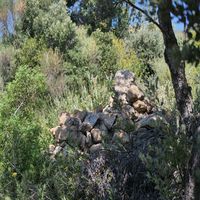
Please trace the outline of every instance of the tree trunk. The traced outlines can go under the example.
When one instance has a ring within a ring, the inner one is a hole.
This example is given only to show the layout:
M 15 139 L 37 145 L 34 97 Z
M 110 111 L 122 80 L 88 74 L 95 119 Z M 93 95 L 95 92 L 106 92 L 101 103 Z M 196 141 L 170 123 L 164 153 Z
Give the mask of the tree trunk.
M 184 200 L 200 200 L 200 184 L 196 175 L 197 169 L 199 168 L 200 160 L 198 145 L 199 132 L 198 129 L 195 135 L 194 131 L 197 127 L 193 115 L 193 104 L 190 87 L 188 85 L 185 74 L 185 66 L 183 60 L 182 62 L 181 53 L 173 30 L 170 13 L 170 8 L 172 4 L 171 0 L 162 0 L 158 6 L 158 13 L 159 23 L 161 27 L 164 40 L 165 48 L 165 60 L 169 67 L 171 75 L 174 90 L 176 99 L 177 108 L 180 113 L 181 120 L 186 126 L 186 131 L 189 139 L 191 135 L 193 138 L 191 156 L 187 166 L 186 172 L 185 183 L 185 191 Z
M 165 46 L 165 52 L 164 54 L 166 63 L 167 63 L 171 74 L 172 82 L 175 94 L 177 108 L 180 114 L 181 123 L 185 125 L 188 138 L 188 142 L 192 140 L 192 146 L 191 155 L 187 164 L 187 168 L 185 174 L 185 191 L 184 200 L 200 200 L 200 147 L 200 126 L 196 123 L 200 120 L 195 119 L 193 111 L 193 104 L 191 92 L 191 89 L 188 85 L 185 73 L 185 65 L 182 59 L 180 48 L 179 48 L 176 37 L 173 30 L 171 18 L 170 13 L 170 8 L 173 8 L 172 0 L 162 0 L 158 1 L 158 14 L 159 24 L 147 13 L 129 0 L 123 0 L 127 3 L 133 8 L 138 10 L 144 14 L 152 22 L 160 29 L 163 35 L 164 42 Z
M 185 65 L 183 61 L 182 61 L 180 49 L 178 45 L 176 37 L 173 30 L 170 13 L 171 0 L 162 0 L 158 7 L 158 13 L 159 23 L 163 31 L 162 32 L 164 40 L 165 48 L 165 60 L 169 67 L 171 75 L 173 86 L 175 93 L 177 108 L 179 111 L 182 119 L 184 123 L 187 123 L 187 120 L 189 120 L 193 113 L 193 104 L 191 94 L 191 90 L 189 86 L 188 85 L 185 74 Z

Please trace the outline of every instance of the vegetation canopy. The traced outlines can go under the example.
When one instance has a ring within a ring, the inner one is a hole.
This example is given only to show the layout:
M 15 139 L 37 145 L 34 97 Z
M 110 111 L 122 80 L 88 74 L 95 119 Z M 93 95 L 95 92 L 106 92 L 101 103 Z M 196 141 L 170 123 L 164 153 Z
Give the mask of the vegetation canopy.
M 200 150 L 199 146 L 200 78 L 200 0 L 36 0 L 0 0 L 0 158 L 0 199 L 21 200 L 48 200 L 98 199 L 129 200 L 200 200 Z

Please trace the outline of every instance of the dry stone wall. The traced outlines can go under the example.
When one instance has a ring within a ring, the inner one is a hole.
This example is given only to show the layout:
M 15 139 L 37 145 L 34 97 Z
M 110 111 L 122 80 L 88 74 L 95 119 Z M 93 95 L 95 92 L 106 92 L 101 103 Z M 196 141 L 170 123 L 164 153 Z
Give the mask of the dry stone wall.
M 166 120 L 160 115 L 156 114 L 155 110 L 149 100 L 144 94 L 142 90 L 138 87 L 135 81 L 135 76 L 132 72 L 125 70 L 120 70 L 115 75 L 113 88 L 114 92 L 114 96 L 110 98 L 109 104 L 103 109 L 99 109 L 95 112 L 75 110 L 73 114 L 66 112 L 62 112 L 59 117 L 59 121 L 58 125 L 50 130 L 55 142 L 49 146 L 49 152 L 52 158 L 55 158 L 60 152 L 67 153 L 67 144 L 74 147 L 76 146 L 82 150 L 91 153 L 98 152 L 104 148 L 103 142 L 107 141 L 111 144 L 119 142 L 123 145 L 130 143 L 132 131 L 150 127 L 153 128 L 167 124 Z

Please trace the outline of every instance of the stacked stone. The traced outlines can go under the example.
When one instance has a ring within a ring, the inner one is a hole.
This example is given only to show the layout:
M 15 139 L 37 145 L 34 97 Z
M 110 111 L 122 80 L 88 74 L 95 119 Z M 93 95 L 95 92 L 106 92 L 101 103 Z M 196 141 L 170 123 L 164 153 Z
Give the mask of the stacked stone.
M 75 111 L 73 115 L 66 112 L 61 113 L 59 117 L 59 126 L 55 127 L 50 130 L 55 139 L 55 144 L 49 146 L 49 152 L 53 159 L 60 152 L 66 153 L 67 144 L 73 146 L 73 147 L 77 146 L 83 151 L 89 151 L 89 153 L 97 152 L 103 148 L 102 144 L 104 140 L 111 142 L 109 143 L 114 143 L 119 141 L 123 144 L 129 143 L 130 139 L 129 133 L 126 129 L 127 121 L 129 124 L 135 125 L 135 121 L 141 121 L 152 112 L 152 106 L 147 98 L 145 98 L 144 94 L 140 88 L 136 85 L 135 81 L 135 77 L 133 73 L 129 71 L 125 71 L 121 70 L 116 73 L 114 83 L 114 97 L 111 98 L 110 104 L 103 109 L 98 109 L 94 112 L 80 111 Z
M 124 118 L 135 120 L 139 118 L 149 114 L 153 112 L 152 111 L 153 106 L 151 105 L 149 100 L 147 99 L 142 91 L 137 85 L 135 81 L 135 75 L 131 72 L 127 70 L 121 70 L 116 73 L 114 81 L 114 95 L 115 96 L 110 99 L 110 105 L 105 108 L 103 112 L 116 112 Z
M 83 151 L 95 152 L 103 148 L 102 143 L 103 138 L 108 136 L 114 124 L 116 119 L 116 115 L 109 114 L 105 114 L 102 112 L 96 113 L 98 112 L 76 111 L 73 115 L 65 112 L 61 113 L 59 117 L 59 126 L 55 127 L 50 130 L 55 140 L 55 145 L 50 145 L 49 149 L 49 153 L 54 157 L 60 152 L 64 152 L 67 144 L 73 146 L 73 147 L 77 146 Z

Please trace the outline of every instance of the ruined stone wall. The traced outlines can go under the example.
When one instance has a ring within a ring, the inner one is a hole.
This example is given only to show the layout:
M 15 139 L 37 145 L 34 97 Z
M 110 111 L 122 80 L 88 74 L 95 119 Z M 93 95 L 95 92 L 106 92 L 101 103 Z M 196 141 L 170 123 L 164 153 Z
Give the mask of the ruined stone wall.
M 98 109 L 95 111 L 76 111 L 72 114 L 65 112 L 61 113 L 59 117 L 59 122 L 57 127 L 50 129 L 55 140 L 54 144 L 49 146 L 49 152 L 52 159 L 56 159 L 57 154 L 67 155 L 67 146 L 78 147 L 81 151 L 86 152 L 90 155 L 84 167 L 84 175 L 88 181 L 80 183 L 84 186 L 79 197 L 79 192 L 76 193 L 76 199 L 83 199 L 84 188 L 90 188 L 90 191 L 96 191 L 94 199 L 108 199 L 109 189 L 115 188 L 115 194 L 114 199 L 125 200 L 161 200 L 159 192 L 155 189 L 154 185 L 147 176 L 147 170 L 140 158 L 140 154 L 147 155 L 149 145 L 157 146 L 159 140 L 163 137 L 165 130 L 168 126 L 167 122 L 162 114 L 155 108 L 137 85 L 135 81 L 135 77 L 133 73 L 129 71 L 121 71 L 116 72 L 113 88 L 114 94 L 107 106 L 103 109 Z M 113 177 L 107 180 L 107 173 L 111 173 Z M 123 148 L 118 149 L 119 146 Z
M 58 126 L 50 130 L 55 140 L 55 143 L 49 147 L 49 152 L 53 159 L 60 152 L 66 153 L 66 145 L 77 146 L 83 151 L 91 153 L 104 149 L 104 145 L 101 144 L 106 142 L 112 144 L 116 142 L 120 142 L 125 145 L 129 143 L 132 137 L 131 132 L 150 127 L 159 126 L 159 122 L 161 124 L 166 123 L 162 116 L 158 115 L 149 100 L 145 96 L 141 89 L 137 86 L 133 72 L 120 70 L 115 75 L 113 88 L 114 92 L 114 96 L 110 98 L 109 104 L 103 109 L 99 109 L 93 112 L 89 111 L 81 111 L 77 110 L 72 114 L 66 112 L 62 112 L 59 117 L 59 122 Z

